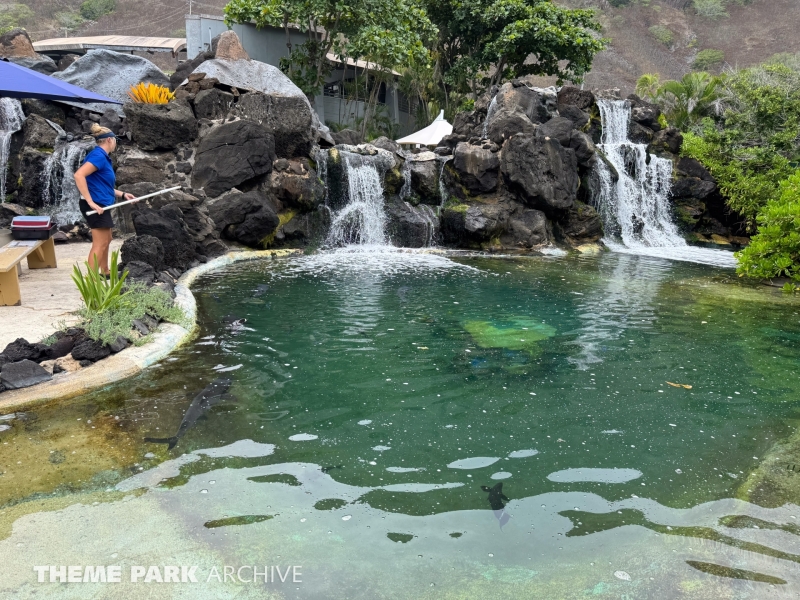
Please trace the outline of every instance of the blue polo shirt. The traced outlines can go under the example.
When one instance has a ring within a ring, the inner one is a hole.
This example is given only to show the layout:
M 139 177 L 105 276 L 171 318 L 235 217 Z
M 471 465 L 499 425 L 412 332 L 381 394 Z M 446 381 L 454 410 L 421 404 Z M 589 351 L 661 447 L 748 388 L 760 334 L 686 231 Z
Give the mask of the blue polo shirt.
M 86 156 L 84 163 L 91 163 L 97 170 L 86 177 L 87 185 L 90 194 L 93 201 L 97 204 L 104 207 L 115 204 L 115 175 L 110 157 L 103 148 L 96 146 Z

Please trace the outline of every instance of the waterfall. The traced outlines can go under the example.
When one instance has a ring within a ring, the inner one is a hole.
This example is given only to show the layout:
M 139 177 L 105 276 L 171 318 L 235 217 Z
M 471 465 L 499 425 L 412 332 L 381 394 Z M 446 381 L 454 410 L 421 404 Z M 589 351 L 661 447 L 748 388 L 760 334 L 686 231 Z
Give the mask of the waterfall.
M 81 220 L 81 215 L 79 209 L 79 193 L 72 177 L 93 145 L 91 142 L 74 142 L 58 144 L 51 156 L 45 161 L 42 174 L 43 184 L 43 206 L 58 224 L 70 224 Z
M 386 246 L 388 241 L 385 229 L 387 219 L 384 209 L 384 199 L 381 173 L 377 169 L 382 165 L 381 156 L 364 156 L 345 150 L 339 150 L 347 182 L 344 190 L 347 194 L 346 203 L 333 213 L 331 225 L 325 245 L 334 246 L 352 245 L 367 246 Z
M 410 161 L 411 155 L 407 154 L 404 161 L 402 173 L 403 179 L 403 185 L 400 191 L 399 196 L 401 200 L 405 200 L 407 198 L 411 195 L 411 176 Z
M 605 161 L 599 160 L 597 164 L 600 189 L 595 198 L 595 204 L 603 220 L 606 236 L 605 242 L 611 245 L 621 243 L 625 248 L 681 247 L 686 245 L 673 220 L 669 200 L 672 171 L 672 161 L 647 154 L 646 144 L 633 144 L 627 136 L 631 112 L 630 102 L 623 100 L 598 99 L 602 122 L 603 138 L 599 147 L 619 175 L 616 183 Z
M 0 202 L 4 202 L 6 194 L 6 180 L 10 150 L 11 138 L 13 134 L 21 129 L 25 120 L 25 116 L 20 103 L 17 99 L 11 98 L 0 98 Z
M 454 157 L 450 156 L 446 156 L 436 160 L 441 160 L 441 165 L 439 175 L 439 182 L 438 184 L 441 202 L 440 203 L 440 212 L 445 205 L 448 198 L 447 190 L 444 181 L 443 176 L 446 163 Z
M 487 136 L 488 124 L 490 119 L 493 115 L 497 108 L 496 95 L 491 98 L 492 99 L 487 109 L 487 114 L 483 124 L 482 133 L 482 138 L 486 140 Z

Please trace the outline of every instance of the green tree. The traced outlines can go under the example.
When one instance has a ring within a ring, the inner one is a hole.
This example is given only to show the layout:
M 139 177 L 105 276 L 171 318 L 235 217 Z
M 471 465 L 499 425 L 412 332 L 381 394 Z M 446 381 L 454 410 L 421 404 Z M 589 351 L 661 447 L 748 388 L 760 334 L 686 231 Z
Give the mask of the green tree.
M 345 2 L 338 0 L 232 0 L 224 9 L 227 24 L 253 21 L 257 27 L 269 26 L 283 28 L 286 33 L 288 56 L 281 63 L 281 67 L 298 86 L 310 97 L 318 94 L 332 69 L 332 64 L 326 57 L 331 52 L 341 58 L 364 59 L 375 65 L 377 71 L 384 72 L 414 61 L 425 64 L 429 59 L 425 42 L 436 36 L 436 30 L 416 0 L 352 0 Z M 295 47 L 291 43 L 289 32 L 292 25 L 297 26 L 308 36 L 304 43 Z
M 438 27 L 439 35 L 436 44 L 437 68 L 445 85 L 445 98 L 448 94 L 447 87 L 459 93 L 470 93 L 474 99 L 491 86 L 508 79 L 532 74 L 541 75 L 556 75 L 559 81 L 568 80 L 578 83 L 591 67 L 594 56 L 605 47 L 607 41 L 596 35 L 601 29 L 592 10 L 562 8 L 549 0 L 427 0 L 426 8 L 431 21 Z
M 666 82 L 659 88 L 658 95 L 664 103 L 667 120 L 676 127 L 683 130 L 696 123 L 709 114 L 716 108 L 722 91 L 721 86 L 721 79 L 704 72 L 686 74 L 680 81 L 671 80 Z
M 637 81 L 635 91 L 637 95 L 644 99 L 654 101 L 658 99 L 660 87 L 660 75 L 657 73 L 648 73 L 641 76 Z
M 800 282 L 800 169 L 781 183 L 777 199 L 769 203 L 758 217 L 759 232 L 752 238 L 750 245 L 737 254 L 739 261 L 738 272 L 743 275 L 761 279 L 772 279 L 776 277 L 787 277 L 796 282 Z
M 112 12 L 116 9 L 116 0 L 85 0 L 80 6 L 80 15 L 87 20 L 95 21 L 103 16 Z

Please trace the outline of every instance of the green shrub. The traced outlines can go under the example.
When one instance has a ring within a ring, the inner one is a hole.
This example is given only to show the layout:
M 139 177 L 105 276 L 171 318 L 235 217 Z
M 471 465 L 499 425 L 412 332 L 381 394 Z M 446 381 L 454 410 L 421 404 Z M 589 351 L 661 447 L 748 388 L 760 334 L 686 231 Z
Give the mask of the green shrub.
M 720 50 L 708 49 L 699 51 L 692 65 L 693 69 L 699 71 L 705 71 L 722 63 L 724 59 L 724 52 Z
M 697 14 L 703 17 L 714 19 L 717 19 L 730 16 L 725 9 L 726 4 L 725 0 L 694 0 L 694 7 Z
M 116 0 L 85 0 L 80 7 L 80 13 L 83 18 L 88 20 L 95 21 L 103 16 L 112 12 L 116 9 Z
M 671 45 L 674 40 L 674 36 L 672 31 L 668 28 L 662 25 L 655 25 L 651 27 L 650 26 L 649 31 L 654 38 L 661 43 L 667 46 Z
M 34 22 L 35 16 L 34 12 L 25 4 L 15 3 L 11 4 L 0 4 L 0 33 L 4 33 L 18 27 L 25 27 Z
M 796 170 L 793 175 L 780 184 L 778 199 L 770 202 L 758 217 L 759 232 L 751 239 L 751 244 L 736 255 L 739 261 L 738 274 L 761 279 L 771 279 L 777 277 L 787 277 L 796 282 L 800 282 L 800 170 Z
M 128 286 L 125 293 L 108 309 L 100 312 L 84 309 L 79 312 L 83 320 L 79 326 L 84 328 L 90 338 L 107 343 L 111 343 L 119 336 L 131 339 L 131 322 L 135 319 L 141 319 L 146 314 L 165 321 L 179 324 L 189 327 L 186 316 L 180 307 L 175 306 L 171 296 L 163 290 L 145 285 L 137 282 Z
M 110 275 L 108 279 L 95 267 L 90 266 L 88 262 L 84 262 L 88 271 L 84 276 L 78 265 L 74 265 L 72 278 L 78 288 L 85 305 L 88 310 L 96 312 L 101 312 L 111 307 L 123 293 L 122 287 L 128 271 L 120 275 L 118 267 L 119 251 L 114 251 L 111 258 Z

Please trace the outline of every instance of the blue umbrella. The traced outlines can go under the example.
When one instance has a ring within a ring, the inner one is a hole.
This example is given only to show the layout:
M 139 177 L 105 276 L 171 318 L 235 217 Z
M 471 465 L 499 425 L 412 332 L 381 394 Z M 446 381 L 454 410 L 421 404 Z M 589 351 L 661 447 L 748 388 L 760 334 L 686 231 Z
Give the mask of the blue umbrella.
M 56 101 L 89 102 L 123 104 L 118 101 L 18 65 L 0 60 L 0 97 L 27 98 L 33 98 Z

